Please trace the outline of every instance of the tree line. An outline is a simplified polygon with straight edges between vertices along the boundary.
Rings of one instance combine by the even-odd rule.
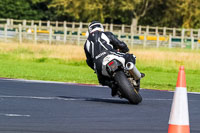
[[[199,0],[0,0],[0,18],[24,19],[33,20],[46,20],[61,21],[90,22],[93,20],[97,20],[103,23],[128,24],[142,25],[174,27],[187,28],[200,28],[200,4]]]

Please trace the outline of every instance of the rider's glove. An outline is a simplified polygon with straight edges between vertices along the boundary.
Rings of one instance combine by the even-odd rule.
[[[129,52],[129,48],[127,46],[125,47],[121,50],[123,53]]]
[[[124,42],[121,42],[121,49],[120,47],[121,51],[122,52],[124,53],[129,52],[129,48],[127,46]]]

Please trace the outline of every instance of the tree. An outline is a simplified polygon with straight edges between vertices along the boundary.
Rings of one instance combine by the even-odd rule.
[[[165,2],[160,2],[159,4],[153,5],[155,6],[147,11],[145,16],[141,18],[138,22],[140,25],[144,25],[159,26],[164,26],[163,22],[162,22],[164,14],[165,14],[165,11],[167,7],[166,6],[164,3]]]
[[[147,13],[145,17],[140,20],[142,21],[141,23],[143,24],[155,26],[159,26],[174,27],[181,27],[183,22],[183,18],[181,14],[180,7],[179,5],[181,0],[162,0],[164,1],[160,1],[158,4],[154,5],[154,8],[150,9]]]
[[[51,2],[53,0],[29,0],[31,5],[31,7],[32,9],[37,11],[38,12],[37,17],[38,17],[43,20],[55,20],[57,19],[54,11],[48,8],[48,6]]]
[[[103,9],[103,2],[100,0],[52,0],[52,1],[48,7],[53,10],[55,10],[56,15],[63,18],[71,17],[69,18],[73,21],[90,21],[95,19],[96,20],[100,20],[98,21],[104,22]]]
[[[184,2],[180,2],[179,4],[180,10],[180,12],[183,17],[183,25],[181,25],[185,28],[193,28],[198,27],[200,26],[199,21],[200,23],[200,17],[199,19],[200,13],[200,5],[199,0],[185,0]]]
[[[0,17],[3,18],[21,19],[28,19],[39,20],[41,19],[45,20],[50,19],[49,14],[50,14],[48,9],[46,5],[47,5],[49,0],[14,0],[16,1],[10,0],[1,0],[0,3]]]
[[[25,0],[14,0],[16,1],[10,0],[1,0],[0,3],[0,15],[2,18],[6,18],[21,19],[34,19],[38,17],[36,17],[37,15],[37,11],[32,9],[30,4],[29,1]]]
[[[200,4],[199,0],[0,0],[0,17],[3,18],[24,19],[43,20],[75,21],[90,22],[94,20],[97,20],[103,23],[132,24],[137,25],[138,23],[141,25],[160,26],[173,27],[196,28],[200,28]]]
[[[163,16],[162,16],[158,25],[170,27],[178,27],[191,28],[200,27],[200,23],[199,25],[200,19],[199,17],[200,13],[200,4],[198,0],[166,0],[168,1],[164,1],[162,4],[164,8],[163,9]],[[154,23],[155,25],[155,20]],[[155,16],[154,14],[153,16]]]
[[[132,12],[132,24],[136,26],[138,23],[138,21],[140,18],[145,16],[147,12],[148,11],[155,6],[155,4],[159,3],[161,1],[159,0],[125,0],[121,1],[121,9],[123,10],[127,10],[131,12]]]

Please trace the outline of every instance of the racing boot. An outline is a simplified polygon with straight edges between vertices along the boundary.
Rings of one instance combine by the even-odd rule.
[[[105,80],[99,80],[100,82],[99,83],[104,86],[109,86],[107,87],[111,88],[111,93],[112,97],[116,96],[118,91],[117,89],[117,85],[113,82],[115,81]]]
[[[141,73],[141,78],[144,78],[145,76],[145,74],[143,73]]]
[[[108,85],[111,89],[111,95],[112,97],[116,96],[118,91],[117,86],[114,82],[115,81],[109,81]]]
[[[112,97],[116,96],[118,92],[117,87],[113,87],[112,89],[111,87],[111,93]]]

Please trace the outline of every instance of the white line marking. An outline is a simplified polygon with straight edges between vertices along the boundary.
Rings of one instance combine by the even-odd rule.
[[[200,92],[189,92],[187,93],[194,94],[200,94]]]
[[[8,96],[0,95],[0,98],[17,98],[30,99],[45,100],[57,100],[72,101],[85,101],[94,99],[98,99],[101,100],[99,99],[106,100],[118,100],[120,99],[112,98],[78,98],[77,96],[77,98],[57,97],[44,97],[28,96]],[[142,100],[149,101],[172,101],[172,99],[165,99],[159,98],[157,99],[145,98]],[[200,100],[187,100],[190,101],[200,101]]]
[[[154,99],[144,98],[144,100],[149,100],[162,101],[171,101],[173,99]]]
[[[87,86],[101,87],[108,87],[106,86],[92,84],[87,84],[73,83],[65,82],[53,81],[49,81],[37,80],[33,80],[19,79],[7,79],[1,78],[1,80],[5,80],[18,81],[32,83],[46,83],[61,84],[76,85],[81,85],[85,86],[89,85]],[[193,94],[200,94],[200,92],[188,92],[186,93]],[[173,91],[167,91],[167,90],[164,92],[175,92]],[[145,89],[148,90],[152,90],[150,89]],[[159,91],[163,91],[161,90],[156,90]],[[141,89],[143,89],[142,87]],[[154,91],[156,91],[155,89]]]
[[[0,79],[3,80],[17,81],[21,82],[34,83],[48,83],[57,84],[74,85],[85,86],[89,86],[102,87],[106,87],[104,86],[92,84],[87,84],[75,83],[65,82],[53,81],[49,81],[37,80],[33,80],[19,79]]]
[[[200,92],[186,92],[189,94],[200,94]],[[176,91],[167,91],[169,92],[173,92],[174,93]]]
[[[72,101],[84,101],[94,99],[110,100],[116,100],[116,98],[80,98],[82,97],[78,98],[80,97],[75,98],[61,97],[44,97],[30,96],[12,96],[4,95],[0,95],[0,98],[17,98],[30,99],[45,100],[57,100]]]
[[[9,117],[30,117],[32,115],[28,115],[16,114],[6,114],[0,113],[0,115],[1,115]]]
[[[0,98],[18,98],[31,99],[45,100],[64,100],[68,101],[79,100],[86,100],[84,99],[80,99],[82,98],[78,99],[72,98],[67,98],[53,97],[43,97],[29,96],[8,96],[0,95]]]
[[[174,99],[154,99],[144,98],[143,100],[149,101],[147,100],[154,101],[172,101]],[[190,101],[200,101],[200,100],[187,100]]]

